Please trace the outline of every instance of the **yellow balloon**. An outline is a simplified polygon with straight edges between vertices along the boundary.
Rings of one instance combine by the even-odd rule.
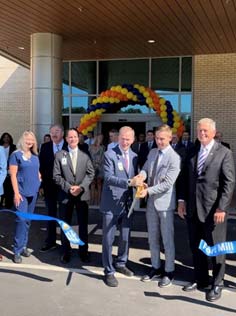
[[[117,92],[121,92],[122,87],[119,85],[115,87],[115,89]]]
[[[148,104],[152,103],[152,98],[151,97],[147,97],[146,102]]]
[[[133,93],[132,92],[128,92],[127,95],[126,95],[128,99],[132,99],[133,97]]]
[[[167,117],[167,112],[163,111],[160,113],[160,116],[163,118]]]
[[[132,100],[136,102],[137,100],[137,96],[135,96],[137,95],[133,96]]]
[[[150,95],[151,94],[147,91],[146,90],[143,94],[145,98],[149,97]]]
[[[144,86],[140,86],[139,88],[139,92],[142,93],[146,92],[145,91],[145,87]]]
[[[165,117],[161,119],[163,120],[162,121],[163,123],[167,123],[168,119],[169,118]]]
[[[128,92],[129,91],[125,88],[122,88],[121,91],[121,93],[126,95]]]
[[[165,100],[164,98],[160,98],[159,101],[160,105],[164,105],[166,101]]]
[[[92,104],[95,105],[97,104],[97,99],[93,99]]]
[[[97,99],[97,103],[102,103],[103,102],[102,97],[98,97]]]
[[[116,87],[114,86],[113,86],[109,89],[112,91],[116,91]]]
[[[180,123],[179,122],[176,122],[173,124],[174,128],[177,128],[177,130],[180,125]]]
[[[139,84],[135,84],[134,87],[137,89],[139,89],[140,85]]]
[[[103,102],[105,103],[109,102],[109,98],[107,96],[103,96],[105,97],[102,97]]]
[[[166,111],[167,108],[166,105],[161,105],[160,107],[161,111]]]
[[[116,100],[112,97],[110,98],[109,99],[110,103],[114,103],[115,101]]]
[[[118,103],[121,101],[117,98],[114,98],[115,101],[113,102]]]
[[[176,128],[172,128],[172,133],[175,133],[173,134],[177,133],[177,129]]]

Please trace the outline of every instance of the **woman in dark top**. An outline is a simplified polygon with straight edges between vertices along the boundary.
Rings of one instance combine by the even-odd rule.
[[[3,185],[4,189],[4,193],[1,198],[1,205],[8,209],[11,209],[13,205],[13,195],[14,197],[12,186],[10,177],[9,172],[8,173],[5,180]],[[13,144],[13,139],[11,135],[9,133],[5,132],[1,135],[0,142],[0,146],[3,146],[8,164],[9,162],[9,158],[12,152],[15,151],[17,145]]]
[[[10,157],[9,166],[12,185],[14,193],[14,204],[17,211],[29,213],[33,213],[34,211],[41,179],[39,171],[39,162],[37,148],[37,142],[34,134],[30,131],[25,131],[22,135],[17,145],[17,149]],[[27,257],[31,255],[27,248],[29,228],[30,228],[30,221],[17,217],[16,218],[16,228],[14,242],[14,255],[13,260],[16,264],[22,262],[21,254]]]

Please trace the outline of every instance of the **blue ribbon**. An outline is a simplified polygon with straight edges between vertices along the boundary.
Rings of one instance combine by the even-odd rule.
[[[70,226],[65,222],[57,218],[49,216],[38,214],[27,213],[16,211],[9,210],[7,209],[2,209],[4,210],[0,210],[0,212],[10,212],[18,216],[27,220],[46,221],[51,221],[53,220],[57,222],[60,226],[65,235],[72,245],[73,244],[82,246],[85,244],[79,237],[77,233],[73,230],[71,226]]]
[[[199,245],[199,249],[204,252],[207,256],[217,256],[227,254],[231,254],[236,253],[236,241],[231,241],[223,242],[216,244],[213,246],[208,246],[206,242],[203,240],[201,240]]]

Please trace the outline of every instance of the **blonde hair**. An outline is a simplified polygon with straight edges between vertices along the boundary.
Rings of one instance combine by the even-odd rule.
[[[133,129],[129,126],[124,126],[120,128],[119,131],[119,135],[123,132],[131,132],[134,138],[135,134],[135,133]]]
[[[25,151],[25,138],[28,136],[32,136],[34,139],[34,143],[31,149],[30,150],[33,154],[38,155],[37,140],[34,133],[32,131],[26,130],[28,131],[24,131],[17,144],[17,149],[24,151]]]
[[[165,124],[164,124],[162,125],[161,125],[157,127],[156,126],[155,133],[156,134],[158,132],[168,132],[171,137],[172,135],[172,130],[169,125]]]

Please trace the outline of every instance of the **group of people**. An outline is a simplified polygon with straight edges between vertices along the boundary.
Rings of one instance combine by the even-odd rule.
[[[111,142],[106,151],[102,143],[102,135],[87,138],[86,142],[81,142],[79,132],[74,128],[67,130],[65,140],[63,127],[57,123],[50,128],[50,141],[43,143],[38,156],[36,136],[30,131],[25,131],[17,144],[17,150],[12,152],[8,161],[11,181],[14,194],[14,208],[21,212],[33,212],[39,190],[43,190],[47,209],[49,216],[58,217],[71,225],[73,211],[75,207],[79,226],[79,235],[85,244],[79,247],[78,255],[83,263],[89,261],[88,242],[88,204],[93,186],[100,186],[99,195],[101,195],[100,208],[103,220],[102,253],[102,261],[104,269],[104,283],[110,287],[118,287],[115,271],[130,277],[135,274],[127,265],[128,260],[130,229],[133,215],[128,215],[133,199],[135,188],[139,188],[139,198],[147,198],[146,218],[152,265],[148,274],[142,276],[141,281],[146,282],[159,277],[158,287],[166,287],[172,284],[175,274],[174,214],[177,207],[179,216],[188,223],[190,246],[193,258],[194,274],[192,282],[184,287],[183,291],[193,291],[198,289],[207,288],[206,297],[207,301],[215,301],[221,297],[225,267],[225,255],[215,256],[212,260],[213,274],[211,280],[209,276],[208,258],[198,248],[201,238],[210,246],[226,240],[227,224],[227,213],[233,194],[235,182],[234,160],[231,150],[217,139],[215,121],[205,117],[197,123],[197,140],[195,144],[190,142],[188,132],[183,135],[181,142],[176,142],[177,135],[173,135],[170,127],[165,124],[147,132],[147,138],[142,137],[135,143],[135,132],[130,126],[124,126],[118,131],[111,131],[110,138]],[[17,216],[14,244],[14,263],[22,263],[22,255],[26,257],[30,255],[27,245],[30,222]],[[56,238],[56,222],[48,221],[47,237],[41,251],[45,252],[57,247]],[[71,248],[66,236],[61,231],[61,262],[65,264],[71,260]],[[7,173],[7,161],[4,149],[0,146],[0,194],[3,194],[2,184]],[[117,226],[120,231],[117,256],[113,262],[112,250]],[[166,262],[162,268],[160,257],[162,239]],[[102,182],[93,182],[100,177]]]

